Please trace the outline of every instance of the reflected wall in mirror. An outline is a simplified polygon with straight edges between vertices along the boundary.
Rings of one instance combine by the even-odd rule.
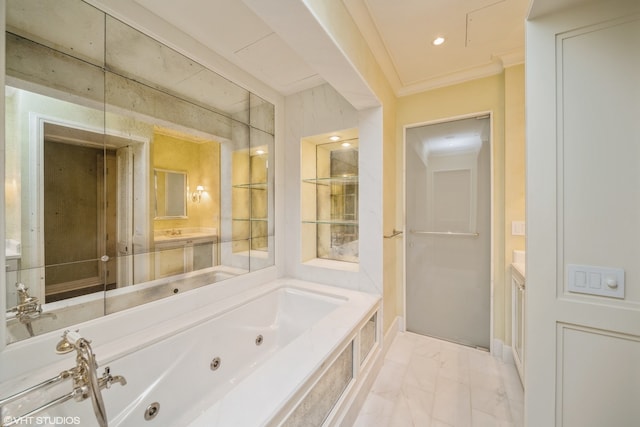
[[[7,0],[5,155],[6,281],[8,342],[12,342],[233,277],[274,264],[274,211],[273,194],[274,106],[168,47],[79,0]]]
[[[195,136],[166,128],[155,127],[153,135],[153,162],[156,178],[160,170],[164,176],[178,176],[189,181],[185,185],[173,191],[173,196],[178,196],[188,204],[188,215],[156,217],[153,223],[153,230],[155,254],[151,261],[154,265],[153,278],[157,279],[200,270],[212,269],[220,264],[218,257],[218,237],[220,210],[220,143],[213,140]],[[172,172],[167,173],[166,166],[188,171],[188,178],[186,173]],[[165,191],[156,186],[156,195]],[[222,267],[218,267],[213,274],[219,274]]]

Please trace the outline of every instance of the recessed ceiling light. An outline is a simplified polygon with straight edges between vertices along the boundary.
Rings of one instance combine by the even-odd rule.
[[[432,44],[436,46],[442,45],[445,41],[445,38],[441,36],[437,36],[433,41]]]
[[[344,142],[340,145],[342,145],[342,147],[350,147],[351,145],[352,144],[348,142]]]
[[[329,136],[329,140],[335,142],[340,140],[341,139],[340,136],[335,135],[330,137]]]

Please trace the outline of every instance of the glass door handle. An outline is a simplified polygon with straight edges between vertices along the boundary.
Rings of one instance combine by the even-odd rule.
[[[469,233],[465,232],[435,231],[422,231],[412,230],[410,231],[412,234],[423,235],[436,235],[447,236],[470,237],[478,237],[480,233],[476,232],[474,233],[469,232]]]

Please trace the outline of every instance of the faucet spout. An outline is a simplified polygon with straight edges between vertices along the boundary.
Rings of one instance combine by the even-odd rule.
[[[10,314],[21,323],[25,325],[30,336],[34,336],[34,332],[32,324],[33,321],[44,317],[49,317],[56,318],[56,315],[52,313],[43,313],[42,305],[40,303],[37,297],[31,296],[28,292],[28,288],[21,283],[16,283],[18,300],[16,306],[8,309],[7,312],[8,318]]]
[[[105,388],[109,389],[113,383],[118,383],[123,386],[127,384],[126,379],[122,376],[118,375],[112,376],[110,373],[110,367],[106,366],[104,372],[101,378],[100,376],[99,382],[100,388]]]
[[[98,377],[97,371],[98,365],[90,345],[90,341],[83,338],[78,332],[66,331],[61,342],[56,347],[56,351],[62,354],[75,349],[77,352],[76,361],[77,365],[73,375],[75,398],[80,401],[90,397],[92,402],[94,413],[100,427],[108,427],[106,410],[103,398],[101,392],[102,388],[109,388],[114,381],[122,385],[126,385],[126,379],[120,375],[112,376],[109,367],[105,367],[105,371],[101,377]]]
[[[77,360],[79,369],[83,374],[78,384],[81,389],[88,391],[98,423],[102,427],[108,427],[106,410],[102,396],[100,384],[97,372],[97,363],[89,342],[82,337],[75,343],[78,353]],[[87,398],[86,393],[79,394],[79,401]]]

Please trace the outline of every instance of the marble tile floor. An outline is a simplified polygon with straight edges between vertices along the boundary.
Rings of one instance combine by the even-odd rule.
[[[353,427],[523,427],[523,390],[515,366],[504,362],[483,351],[408,332],[397,334],[385,358],[384,363]]]

